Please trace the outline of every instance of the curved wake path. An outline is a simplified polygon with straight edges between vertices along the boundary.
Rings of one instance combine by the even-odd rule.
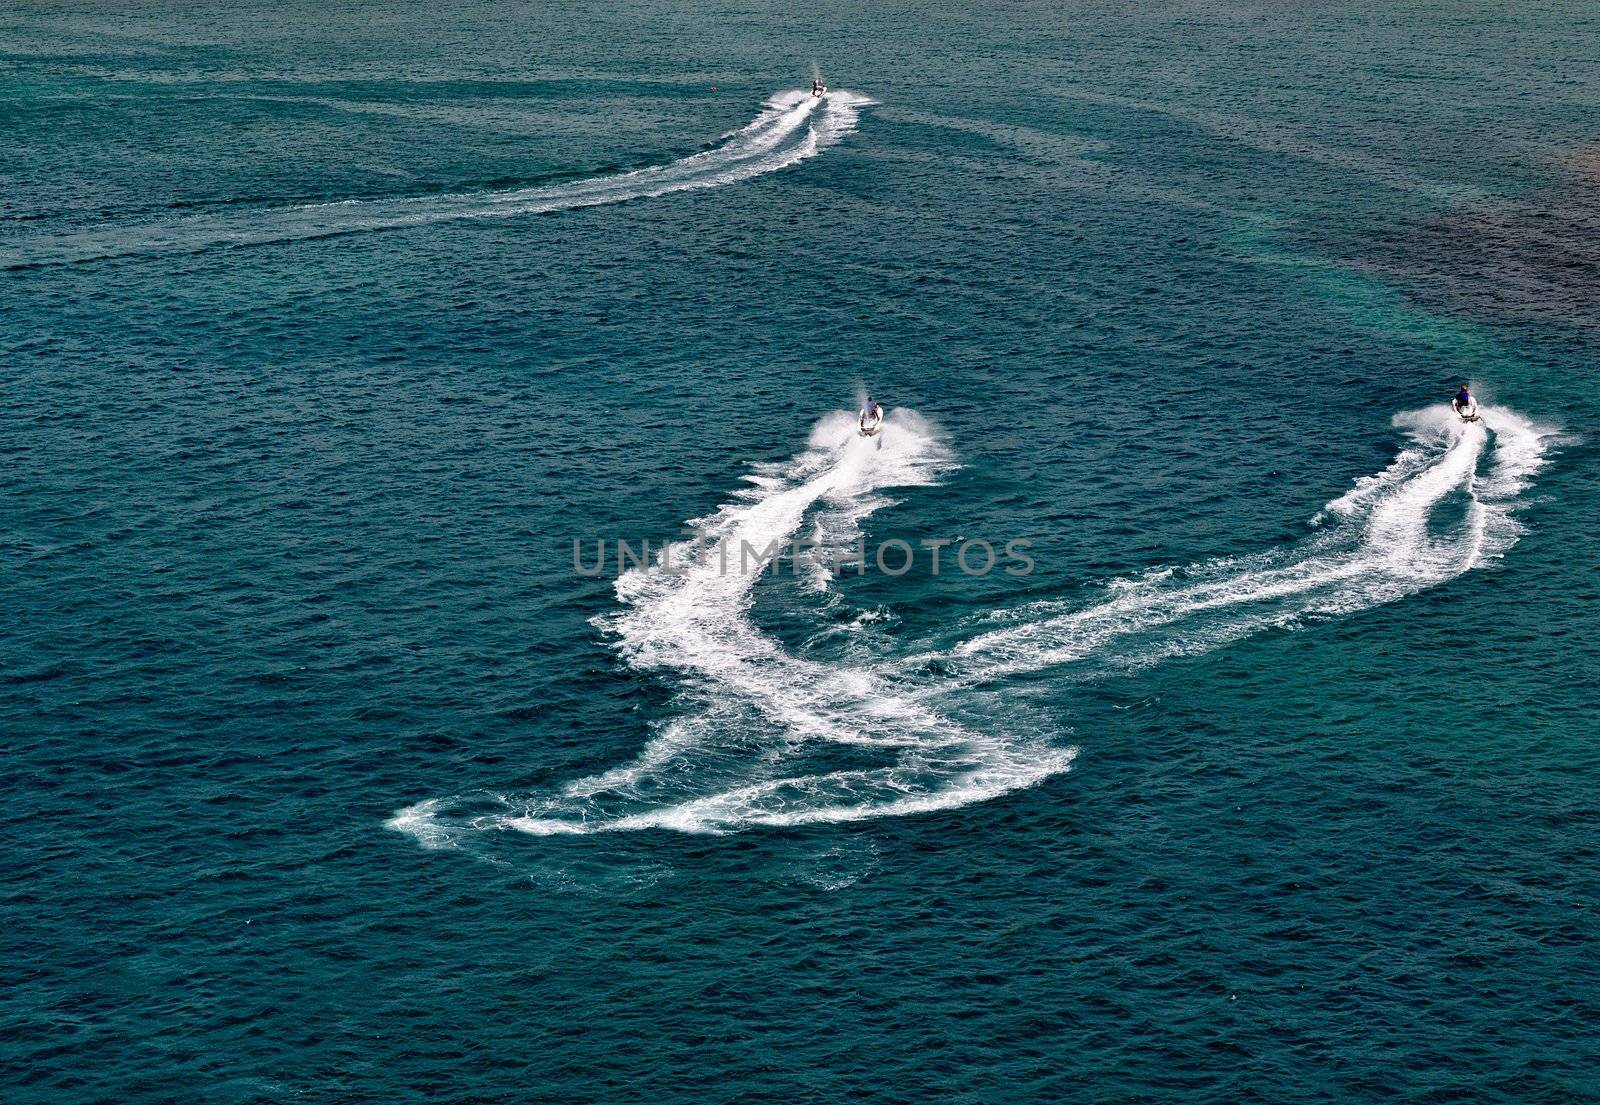
[[[79,262],[150,252],[192,252],[218,247],[248,246],[415,226],[460,219],[547,213],[724,186],[786,168],[832,147],[857,128],[860,107],[873,101],[845,91],[832,91],[820,100],[798,89],[774,96],[752,122],[724,137],[714,148],[662,165],[609,176],[506,191],[364,200],[182,216],[149,223],[101,226],[0,242],[0,270]]]
[[[859,535],[858,522],[892,501],[879,493],[886,487],[928,485],[950,461],[916,413],[900,410],[877,439],[860,438],[852,415],[841,411],[818,422],[808,449],[790,462],[753,473],[752,488],[709,517],[690,523],[700,537],[677,545],[654,565],[622,574],[615,587],[624,610],[602,621],[632,667],[678,674],[690,711],[663,727],[632,764],[569,783],[558,795],[510,801],[492,798],[490,811],[462,818],[445,814],[437,801],[403,810],[390,824],[433,846],[455,840],[462,829],[509,828],[542,835],[653,828],[716,832],[751,826],[836,822],[961,806],[1025,787],[1067,767],[1075,750],[1038,747],[1012,737],[975,732],[898,693],[882,672],[810,661],[791,655],[751,621],[752,589],[818,506],[811,538],[832,546],[850,545]]]
[[[1223,559],[1118,582],[1104,601],[1086,606],[1044,602],[988,620],[1009,623],[980,633],[947,652],[913,657],[904,671],[935,664],[947,692],[1063,665],[1081,665],[1087,675],[1147,666],[1169,657],[1206,652],[1254,632],[1351,614],[1439,585],[1505,553],[1522,531],[1512,512],[1533,474],[1543,465],[1548,435],[1508,408],[1484,408],[1485,423],[1463,425],[1445,406],[1400,414],[1393,421],[1413,439],[1384,472],[1359,481],[1351,491],[1326,505],[1313,521],[1321,532],[1302,544],[1252,557]],[[1440,527],[1438,517],[1453,498],[1458,499],[1463,518],[1453,526]]]
[[[389,824],[431,847],[453,844],[477,829],[510,829],[543,835],[658,828],[721,833],[751,826],[838,822],[959,807],[1023,788],[1068,769],[1076,750],[1048,737],[980,732],[941,711],[1017,675],[1057,668],[1087,678],[1211,650],[1259,630],[1354,613],[1445,582],[1508,551],[1522,530],[1513,513],[1545,456],[1549,434],[1506,408],[1483,408],[1488,425],[1463,425],[1443,406],[1399,415],[1394,423],[1412,439],[1388,467],[1324,507],[1309,540],[1257,556],[1168,569],[1112,585],[1108,598],[1092,604],[1035,603],[983,619],[955,647],[899,658],[836,665],[793,656],[751,619],[752,590],[767,568],[779,568],[770,549],[793,539],[811,516],[811,537],[826,543],[853,544],[861,521],[888,502],[884,489],[931,484],[951,461],[914,412],[894,411],[879,442],[855,436],[851,417],[841,412],[819,422],[809,448],[791,461],[753,473],[750,489],[695,526],[702,539],[673,547],[668,563],[625,573],[615,585],[623,610],[601,621],[630,666],[675,675],[687,710],[660,730],[632,763],[572,782],[556,794],[507,798],[432,800],[401,811]],[[831,585],[825,567],[811,577]]]

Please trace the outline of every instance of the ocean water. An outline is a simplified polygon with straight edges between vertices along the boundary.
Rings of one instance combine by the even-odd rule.
[[[1545,3],[1018,5],[406,4],[23,4],[0,11],[0,717],[5,769],[0,1095],[7,1102],[1454,1102],[1600,1101],[1600,641],[1595,369],[1600,335],[1600,10]],[[942,569],[835,571],[814,552],[724,572],[715,543],[949,541]],[[576,572],[572,543],[681,541],[659,568]],[[1025,541],[1029,573],[951,571],[959,543]],[[890,411],[881,437],[855,435],[852,412],[869,389]],[[1463,426],[1444,404],[1463,379],[1481,395],[1485,422]],[[814,64],[832,87],[820,102],[804,94]]]

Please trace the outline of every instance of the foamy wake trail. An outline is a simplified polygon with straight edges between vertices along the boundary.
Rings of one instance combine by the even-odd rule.
[[[1087,604],[1041,603],[990,620],[1014,623],[982,632],[944,653],[913,658],[906,670],[933,662],[946,691],[1063,665],[1080,665],[1087,674],[1146,666],[1172,656],[1205,652],[1262,629],[1351,614],[1441,584],[1505,553],[1522,531],[1513,513],[1520,494],[1544,460],[1549,434],[1507,408],[1484,408],[1485,423],[1464,425],[1444,406],[1399,414],[1394,421],[1412,440],[1384,472],[1363,479],[1316,515],[1317,535],[1302,544],[1252,557],[1212,561],[1113,584],[1104,600]]]
[[[1164,570],[1112,585],[1104,599],[1086,604],[1034,603],[984,619],[958,644],[940,651],[838,664],[796,657],[754,622],[753,590],[780,566],[768,551],[800,534],[848,544],[867,515],[889,502],[886,490],[929,484],[950,461],[927,425],[910,411],[893,411],[879,443],[854,435],[851,417],[841,412],[818,423],[809,448],[787,463],[754,471],[749,489],[696,525],[701,540],[675,546],[654,568],[629,571],[615,586],[623,609],[602,621],[628,664],[678,678],[683,708],[629,764],[573,782],[554,794],[413,805],[389,823],[432,848],[457,842],[465,832],[493,828],[547,834],[662,828],[709,832],[899,815],[962,806],[1026,787],[1067,769],[1076,751],[1049,734],[1004,733],[953,720],[944,703],[970,714],[1011,677],[1056,667],[1092,676],[1213,649],[1257,630],[1348,614],[1442,583],[1506,552],[1522,530],[1512,512],[1545,457],[1549,434],[1506,408],[1484,408],[1486,425],[1463,425],[1443,406],[1396,416],[1410,443],[1389,467],[1325,506],[1310,540],[1273,552]],[[1020,725],[1021,711],[1003,702],[985,715]],[[832,580],[813,564],[812,586]],[[717,549],[729,549],[726,571]]]
[[[757,469],[749,478],[750,487],[709,517],[691,523],[698,536],[660,555],[651,568],[629,570],[615,584],[622,611],[601,620],[626,661],[639,670],[669,672],[680,680],[683,713],[658,731],[632,763],[574,781],[554,795],[491,801],[483,812],[453,817],[433,802],[404,811],[391,824],[432,847],[451,842],[460,829],[507,828],[537,834],[580,833],[653,827],[716,832],[751,826],[834,822],[962,806],[1026,786],[1066,768],[1074,751],[966,727],[898,691],[886,672],[871,666],[824,663],[795,656],[753,621],[752,592],[762,580],[816,579],[817,563],[781,564],[782,549],[798,536],[849,546],[864,515],[890,502],[884,490],[930,484],[950,462],[930,427],[911,410],[892,411],[879,438],[860,438],[851,414],[841,411],[818,422],[807,449],[787,463]]]
[[[190,215],[147,223],[98,226],[61,233],[44,233],[0,243],[0,268],[72,262],[147,252],[194,251],[216,247],[254,245],[415,226],[451,220],[546,213],[718,187],[784,169],[820,153],[857,129],[860,107],[873,101],[846,91],[831,91],[822,100],[800,90],[776,94],[749,124],[724,136],[714,148],[659,166],[589,179],[505,191],[366,200]]]

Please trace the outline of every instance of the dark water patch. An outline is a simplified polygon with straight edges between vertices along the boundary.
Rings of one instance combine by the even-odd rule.
[[[1423,301],[1488,319],[1577,329],[1590,334],[1600,333],[1600,143],[1590,143],[1566,157],[1551,180],[1521,196],[1466,201],[1442,213],[1384,223],[1360,242],[1360,251],[1346,258],[1358,267],[1405,285]]]

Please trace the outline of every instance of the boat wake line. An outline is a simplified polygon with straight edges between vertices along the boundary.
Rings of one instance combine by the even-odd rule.
[[[954,646],[895,655],[854,655],[846,662],[811,659],[760,629],[752,612],[757,581],[778,578],[772,555],[744,571],[723,569],[716,550],[781,546],[802,533],[828,547],[851,544],[867,516],[891,503],[889,489],[931,485],[954,463],[929,424],[906,409],[892,412],[879,439],[861,438],[845,411],[819,421],[807,448],[788,462],[756,469],[749,488],[694,526],[701,539],[672,547],[673,571],[635,567],[617,579],[618,612],[600,619],[627,665],[673,678],[681,708],[628,764],[575,780],[549,793],[517,796],[471,795],[426,801],[402,810],[388,824],[430,847],[452,846],[483,830],[511,830],[544,835],[655,829],[708,832],[847,821],[956,808],[1031,786],[1068,769],[1077,752],[1046,725],[1028,727],[1027,711],[996,699],[1018,675],[1048,670],[1063,679],[1088,679],[1212,650],[1257,631],[1348,615],[1433,587],[1504,555],[1523,530],[1515,516],[1553,435],[1504,407],[1485,408],[1486,423],[1464,424],[1443,406],[1395,416],[1408,441],[1389,466],[1323,507],[1306,540],[1265,553],[1161,570],[1112,584],[1095,602],[1034,602],[959,626]],[[809,582],[840,602],[829,566],[815,562]]]
[[[0,243],[0,269],[13,269],[155,252],[190,252],[219,247],[258,245],[423,225],[452,220],[547,213],[723,186],[787,168],[833,146],[857,128],[860,107],[873,101],[851,92],[833,91],[820,99],[801,89],[774,95],[751,123],[726,135],[714,147],[666,164],[612,175],[513,190],[338,202],[170,217],[147,223],[101,225],[65,232],[45,232]]]

